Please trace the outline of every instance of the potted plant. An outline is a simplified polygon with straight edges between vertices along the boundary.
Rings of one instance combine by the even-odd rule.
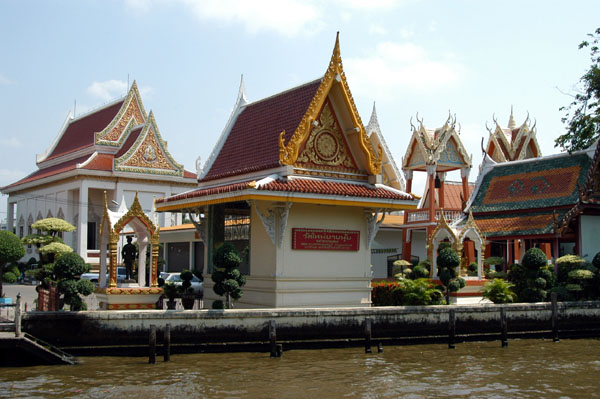
[[[195,300],[195,295],[191,286],[191,281],[194,277],[193,273],[189,270],[185,270],[180,273],[180,277],[182,281],[181,288],[182,305],[184,309],[193,309],[194,304]]]
[[[168,298],[167,305],[167,309],[170,310],[175,310],[176,306],[176,302],[175,299],[179,296],[178,287],[174,284],[170,282],[166,282],[163,287],[164,295]]]

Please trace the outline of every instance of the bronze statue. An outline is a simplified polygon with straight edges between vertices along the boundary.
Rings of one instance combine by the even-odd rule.
[[[122,257],[125,265],[126,271],[126,278],[127,280],[131,279],[132,274],[133,264],[138,255],[138,252],[135,246],[131,243],[132,239],[132,236],[127,236],[127,244],[123,246],[122,251]]]

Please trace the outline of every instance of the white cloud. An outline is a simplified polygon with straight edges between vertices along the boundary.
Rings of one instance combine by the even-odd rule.
[[[11,81],[9,79],[5,77],[1,74],[0,75],[0,85],[7,85],[11,83]]]
[[[21,147],[22,143],[15,137],[10,137],[12,138],[0,138],[0,147],[5,147],[16,148]]]
[[[374,10],[389,9],[397,7],[408,2],[407,0],[367,0],[369,1],[361,0],[337,0],[338,5],[342,7],[347,8],[359,10]]]
[[[285,36],[295,36],[301,33],[313,33],[325,26],[322,18],[322,10],[312,3],[296,0],[256,0],[252,1],[242,0],[221,1],[217,0],[180,0],[191,9],[195,17],[202,21],[207,20],[214,20],[229,23],[241,23],[247,31],[254,34],[264,31],[274,31]]]
[[[126,94],[127,90],[127,83],[122,80],[107,80],[109,81],[99,82],[95,81],[87,88],[87,92],[91,95],[104,101],[108,101],[120,96]]]
[[[369,27],[369,34],[374,35],[384,35],[388,33],[388,31],[383,25],[373,24]]]
[[[383,42],[377,45],[373,54],[360,58],[344,58],[345,70],[351,82],[352,91],[375,98],[382,99],[393,98],[399,90],[408,90],[414,93],[455,86],[461,79],[463,67],[452,59],[434,59],[423,47],[410,43]]]
[[[145,13],[149,12],[154,2],[155,1],[149,0],[125,0],[125,5],[126,9],[135,13]]]

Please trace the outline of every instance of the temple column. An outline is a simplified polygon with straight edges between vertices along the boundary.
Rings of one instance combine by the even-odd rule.
[[[428,242],[429,238],[435,229],[435,225],[432,224],[435,223],[436,212],[435,205],[435,183],[436,165],[435,164],[431,165],[427,165],[427,169],[429,190],[429,219],[430,225],[426,229],[426,242]],[[427,257],[431,260],[433,265],[433,256],[434,258],[433,248],[430,247],[427,251]]]
[[[445,184],[446,172],[441,172],[437,174],[440,180],[440,187],[438,190],[438,196],[439,208],[444,210],[445,206],[444,196],[445,188]]]
[[[410,262],[411,256],[411,234],[410,230],[406,229],[403,229],[402,235],[403,245],[402,254],[402,258]]]
[[[485,252],[484,258],[488,258],[491,257],[491,242],[487,241],[489,242],[486,243]]]
[[[468,180],[470,172],[470,168],[468,167],[462,167],[461,170],[462,187],[463,193],[463,199],[466,203],[469,199],[469,191]]]
[[[76,226],[78,233],[78,245],[77,247],[80,255],[86,262],[88,261],[87,252],[88,221],[88,213],[89,191],[89,186],[87,182],[83,181],[79,189],[78,210],[78,226]]]
[[[411,193],[412,189],[413,171],[411,170],[403,170],[406,182],[406,191],[407,193]]]
[[[513,263],[520,263],[521,252],[520,249],[520,244],[518,239],[515,239],[513,242],[514,249],[513,250],[513,254],[514,258]]]
[[[14,225],[14,214],[16,202],[15,201],[11,201],[9,196],[9,198],[7,201],[7,221],[6,230],[11,232],[15,232]]]
[[[142,235],[138,234],[138,245],[139,249],[138,260],[138,283],[140,287],[145,287],[146,283],[146,253],[148,245],[148,237],[145,233],[142,237]]]

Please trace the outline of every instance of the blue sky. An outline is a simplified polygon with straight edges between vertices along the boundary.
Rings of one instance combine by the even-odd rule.
[[[75,100],[77,115],[126,93],[128,79],[138,81],[146,111],[153,110],[162,135],[173,157],[193,172],[197,155],[206,160],[223,128],[235,102],[241,74],[244,78],[249,99],[254,101],[324,75],[338,30],[346,77],[364,123],[368,122],[374,101],[384,136],[399,165],[410,136],[410,118],[418,113],[428,128],[440,127],[451,111],[462,128],[461,136],[475,163],[470,180],[475,180],[481,156],[480,143],[495,114],[501,124],[506,125],[512,104],[518,125],[529,115],[537,121],[538,139],[544,154],[558,153],[552,142],[564,131],[559,108],[569,103],[579,78],[590,64],[589,54],[576,46],[599,26],[600,1],[510,1],[342,0],[329,2],[304,0],[248,1],[140,0],[118,1],[0,1],[0,146],[1,150],[0,187],[13,182],[36,170],[35,155],[42,152],[52,143]],[[0,219],[6,218],[6,196],[1,196]],[[419,193],[423,184],[416,183],[413,191]]]

